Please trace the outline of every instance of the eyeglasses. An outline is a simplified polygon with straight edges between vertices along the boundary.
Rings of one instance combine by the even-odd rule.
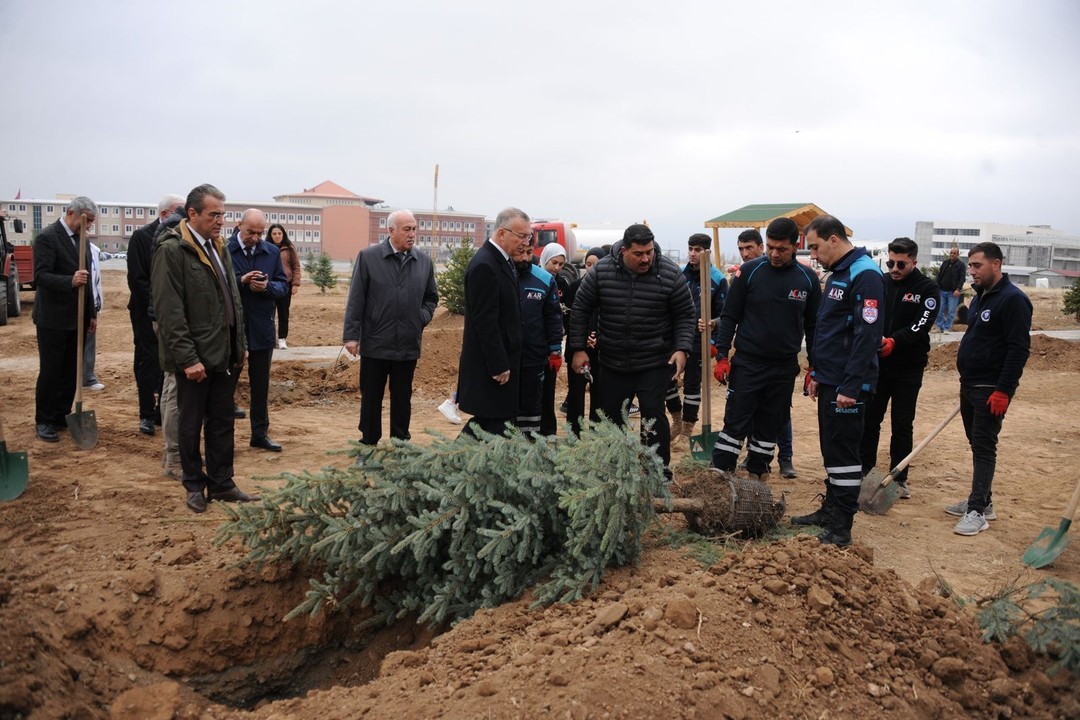
[[[517,237],[521,240],[527,242],[532,242],[534,238],[534,233],[520,233],[511,229],[507,227],[502,227],[500,229],[510,233]]]
[[[910,264],[906,261],[897,261],[889,260],[885,263],[888,269],[893,269],[895,265],[897,270],[903,270]]]

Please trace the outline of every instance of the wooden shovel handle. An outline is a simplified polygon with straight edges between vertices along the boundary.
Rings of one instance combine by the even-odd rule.
[[[879,487],[884,487],[890,483],[894,478],[898,474],[942,431],[960,411],[961,407],[959,402],[948,416],[937,425],[926,438],[925,438],[902,460],[897,464],[881,482]]]
[[[704,322],[704,326],[701,336],[701,359],[702,377],[707,379],[710,356],[710,345],[709,341],[711,316],[711,291],[710,252],[706,248],[699,256],[699,264],[701,295],[701,317]],[[703,426],[711,426],[711,382],[702,382],[701,404]]]
[[[83,377],[83,364],[85,333],[84,323],[85,315],[85,290],[84,286],[79,286],[77,301],[77,336],[76,391],[75,398],[76,412],[81,412]],[[86,231],[87,215],[82,213],[79,235],[79,271],[83,271],[87,268],[85,262],[86,248]],[[92,279],[88,279],[88,284],[92,284]]]
[[[1069,521],[1073,519],[1078,506],[1080,503],[1080,482],[1079,480],[1077,486],[1066,509],[1063,519]],[[2,435],[0,435],[0,439],[2,439]]]

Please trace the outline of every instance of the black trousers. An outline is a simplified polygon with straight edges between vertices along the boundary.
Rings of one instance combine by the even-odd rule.
[[[56,330],[36,327],[39,356],[39,373],[36,384],[35,403],[35,424],[66,425],[66,415],[71,411],[76,389],[77,359],[77,335],[75,330]]]
[[[580,432],[582,419],[585,413],[585,395],[588,388],[590,411],[589,418],[593,421],[598,420],[598,404],[597,387],[600,381],[601,369],[598,363],[596,351],[591,349],[586,351],[589,357],[590,370],[593,380],[591,384],[587,382],[583,375],[575,372],[571,368],[568,372],[567,417],[570,424],[571,432],[577,436]]]
[[[284,297],[279,298],[275,301],[278,320],[278,326],[277,337],[283,339],[287,339],[289,328],[289,319],[292,295],[292,287],[290,284],[289,290]]]
[[[249,415],[252,439],[267,437],[269,425],[268,408],[268,395],[270,372],[272,361],[273,349],[249,351],[248,356],[247,367],[250,389],[250,402]]]
[[[555,412],[555,396],[557,373],[545,364],[540,413],[540,434],[546,436],[557,435],[558,424]]]
[[[989,386],[962,386],[960,393],[961,415],[964,425],[966,435],[972,451],[973,465],[972,486],[968,501],[968,510],[975,510],[981,512],[992,503],[992,484],[996,468],[996,450],[998,438],[1004,418],[995,416],[990,413],[987,401],[996,388]]]
[[[890,468],[894,467],[910,453],[913,447],[913,422],[915,417],[917,400],[922,384],[923,368],[919,367],[917,372],[900,373],[890,372],[879,376],[876,392],[869,401],[861,446],[862,471],[865,476],[876,464],[882,422],[891,401],[891,413]],[[893,480],[899,484],[906,485],[909,469],[905,467]]]
[[[521,372],[521,380],[519,384],[519,413],[515,422],[516,426],[526,433],[541,433],[541,409],[545,387],[545,366],[524,366]]]
[[[712,465],[729,473],[735,470],[744,437],[749,437],[747,463],[747,471],[754,474],[767,473],[776,445],[776,441],[784,427],[790,420],[791,400],[795,379],[799,371],[797,359],[779,363],[752,363],[740,360],[737,352],[732,362],[725,411],[723,429],[718,433],[712,456]]]
[[[666,406],[671,415],[675,416],[681,413],[683,420],[687,422],[698,422],[700,409],[702,388],[702,370],[700,354],[700,347],[696,347],[695,351],[688,357],[683,377],[683,396],[681,399],[677,380],[672,379],[666,395]]]
[[[359,427],[362,443],[375,446],[382,437],[382,404],[388,380],[390,393],[390,437],[406,440],[410,439],[412,383],[417,360],[394,361],[362,356],[360,370],[361,405]]]
[[[154,330],[152,322],[145,311],[130,309],[129,313],[133,330],[134,346],[133,371],[137,387],[140,419],[159,419],[159,400],[162,389],[164,375],[160,368],[158,353],[159,349],[157,334]]]
[[[826,483],[826,496],[831,497],[842,512],[852,516],[858,511],[858,499],[862,478],[862,467],[860,455],[860,448],[869,396],[865,393],[860,393],[855,405],[849,408],[838,407],[836,403],[837,386],[819,385],[817,402],[820,447],[827,476]]]
[[[635,372],[623,372],[604,367],[603,380],[598,389],[599,409],[610,419],[621,426],[624,422],[623,410],[636,395],[638,401],[642,426],[641,437],[645,444],[655,447],[665,466],[670,465],[670,427],[665,410],[665,397],[675,366],[664,365],[659,367]],[[648,420],[654,421],[649,432],[644,429]]]
[[[211,493],[224,492],[236,486],[233,480],[234,446],[234,396],[237,370],[212,372],[201,382],[189,381],[183,371],[177,372],[178,439],[182,473],[182,483],[190,493],[206,489]],[[205,431],[205,472],[200,448],[202,431]]]

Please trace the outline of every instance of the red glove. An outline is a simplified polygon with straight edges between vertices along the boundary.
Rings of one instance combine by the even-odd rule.
[[[813,380],[813,369],[811,365],[806,368],[806,373],[804,379],[804,395],[809,395],[809,388],[810,384]]]
[[[709,350],[710,354],[710,358],[714,358],[718,355],[718,351],[715,345],[711,344],[710,345]]]
[[[878,351],[878,355],[883,358],[889,356],[895,348],[895,340],[890,337],[887,338],[883,338],[881,346]]]
[[[1008,407],[1010,403],[1010,397],[1004,392],[996,389],[989,397],[987,403],[991,414],[997,417],[1003,417],[1006,413]]]
[[[552,353],[549,355],[548,366],[556,375],[560,370],[564,361],[560,353]]]
[[[721,357],[716,363],[713,372],[715,379],[721,384],[727,384],[729,374],[731,370],[729,360],[725,357]]]

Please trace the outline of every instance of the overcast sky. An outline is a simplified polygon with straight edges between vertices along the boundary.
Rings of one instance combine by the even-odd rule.
[[[0,197],[51,198],[57,193],[87,194],[99,201],[157,201],[161,195],[212,181],[232,199],[267,199],[330,179],[357,193],[405,206],[431,208],[434,165],[440,163],[439,206],[493,216],[503,205],[583,223],[649,221],[665,248],[679,246],[708,219],[750,203],[814,202],[855,230],[856,239],[875,240],[913,234],[916,220],[968,220],[1047,225],[1080,235],[1080,92],[1080,4],[1076,0],[876,2],[509,2],[301,2],[277,0],[164,3],[0,0],[0,64],[2,83]],[[731,232],[723,250],[734,251]]]

